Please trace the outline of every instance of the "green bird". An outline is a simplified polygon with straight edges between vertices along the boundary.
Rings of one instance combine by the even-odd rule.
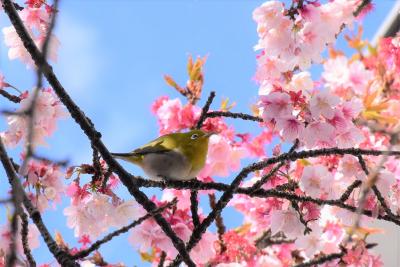
[[[171,180],[187,180],[194,179],[205,165],[208,148],[209,138],[213,133],[207,133],[201,130],[192,130],[185,133],[174,133],[163,135],[147,144],[128,153],[111,153],[116,158],[121,159],[135,164],[141,167],[151,180],[160,180],[164,179]]]

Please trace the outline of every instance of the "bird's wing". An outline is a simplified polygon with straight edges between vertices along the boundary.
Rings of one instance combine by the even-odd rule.
[[[169,143],[170,143],[170,140],[166,138],[162,139],[159,138],[152,141],[144,146],[134,150],[133,152],[132,150],[132,154],[139,155],[139,156],[144,155],[151,153],[163,153],[167,152],[171,150]]]

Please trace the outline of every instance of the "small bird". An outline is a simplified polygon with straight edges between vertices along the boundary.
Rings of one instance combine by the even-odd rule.
[[[133,151],[128,153],[110,153],[116,158],[124,160],[135,164],[141,167],[151,180],[187,180],[194,179],[205,165],[208,148],[209,138],[214,132],[208,133],[201,130],[192,130],[185,133],[173,133],[164,135]]]

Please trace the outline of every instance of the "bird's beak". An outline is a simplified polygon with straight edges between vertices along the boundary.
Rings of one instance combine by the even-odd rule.
[[[216,132],[209,132],[205,134],[204,137],[210,137],[210,136],[215,134],[215,135],[219,133]]]

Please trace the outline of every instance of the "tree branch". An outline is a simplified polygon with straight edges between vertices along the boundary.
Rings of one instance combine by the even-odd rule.
[[[212,112],[208,112],[206,116],[211,118],[216,117],[228,117],[237,119],[248,120],[259,122],[263,122],[263,119],[259,117],[250,115],[249,114],[239,113],[235,113],[227,111],[210,111]]]
[[[22,223],[21,222],[22,227],[21,232],[21,236],[23,248],[24,253],[26,257],[30,267],[36,267],[36,263],[31,253],[31,252],[28,241],[28,235],[29,231],[28,226],[28,219],[26,213],[22,211],[20,214],[20,216]]]
[[[208,116],[208,111],[212,102],[215,97],[215,92],[213,91],[211,91],[209,96],[203,108],[199,119],[196,125],[196,129],[200,129],[202,126],[204,122]]]
[[[15,96],[2,89],[0,89],[0,95],[1,95],[11,101],[15,103],[19,103],[21,102],[21,98],[17,96]]]
[[[328,255],[322,256],[304,263],[298,264],[292,267],[310,267],[325,263],[333,260],[340,259],[347,253],[344,252],[340,252],[342,253],[333,253]]]

